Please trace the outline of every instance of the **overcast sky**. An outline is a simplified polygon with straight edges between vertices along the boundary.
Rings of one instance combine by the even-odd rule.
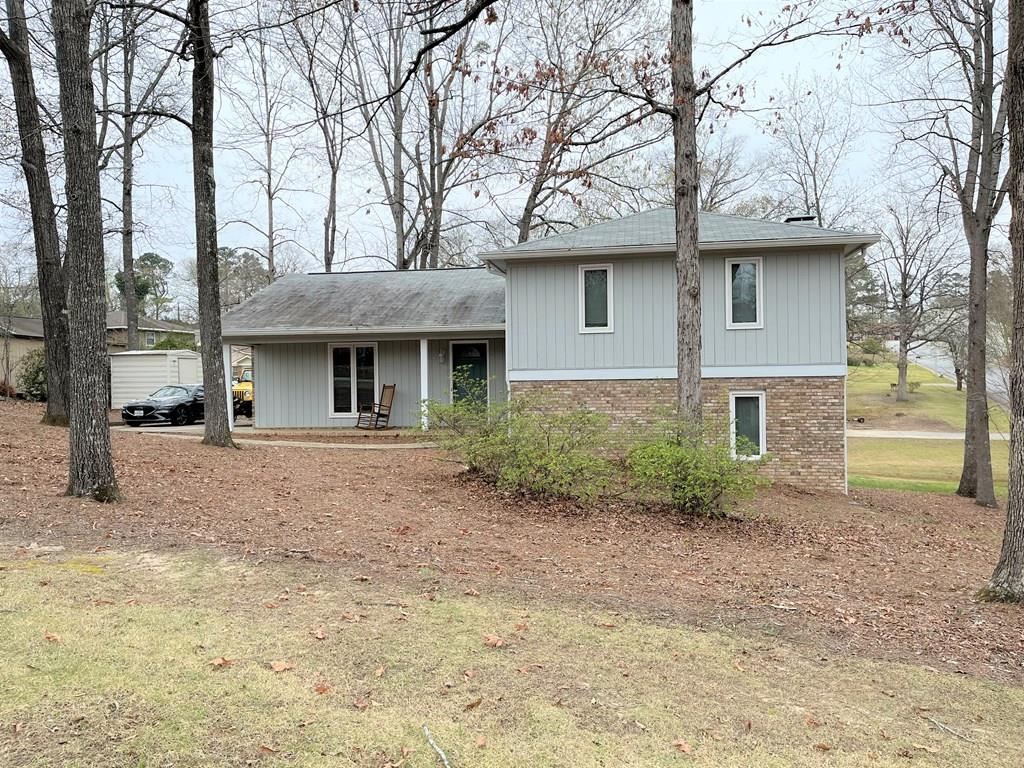
[[[136,195],[136,215],[142,225],[136,244],[137,255],[152,249],[180,264],[194,256],[190,144],[186,130],[169,122],[145,140],[142,156],[137,160],[139,186]],[[796,75],[809,81],[817,78],[823,87],[846,88],[870,75],[870,58],[849,49],[840,57],[836,41],[818,39],[759,53],[741,72],[752,104],[768,104],[770,97],[782,91],[785,79]],[[387,212],[381,204],[377,182],[369,169],[356,170],[343,176],[339,192],[340,215],[339,236],[347,230],[349,251],[387,254]],[[242,154],[223,147],[217,153],[218,211],[222,226],[220,245],[258,248],[264,242],[252,228],[230,221],[250,219],[262,224],[264,213],[258,190],[247,182]],[[322,198],[300,188],[315,186],[322,171],[314,162],[301,161],[296,164],[295,190],[282,195],[277,211],[280,226],[290,229],[296,243],[282,250],[308,270],[317,269],[321,237]],[[777,13],[779,3],[742,0],[703,0],[697,3],[695,14],[698,64],[719,62],[732,57],[727,45],[743,34],[742,16]],[[879,173],[880,162],[889,151],[890,139],[881,132],[866,131],[856,156],[851,158],[850,172],[868,179]],[[751,153],[763,152],[770,142],[760,119],[742,116],[729,119],[727,130],[747,136]],[[222,141],[236,137],[238,117],[223,94],[218,99],[218,137]],[[23,222],[9,216],[0,220],[0,241],[30,247]],[[0,184],[16,189],[24,182],[11,170],[0,175]],[[118,240],[108,240],[108,264],[115,265],[120,258]],[[117,197],[117,182],[110,182],[110,195]],[[182,66],[181,77],[187,83],[188,66]]]

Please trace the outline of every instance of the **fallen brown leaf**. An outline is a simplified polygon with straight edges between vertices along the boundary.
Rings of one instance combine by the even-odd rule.
[[[505,641],[499,636],[492,634],[484,634],[484,642],[487,647],[498,648],[505,646]]]
[[[236,662],[235,661],[222,656],[214,659],[209,662],[208,661],[209,665],[219,668],[232,665]]]
[[[374,671],[375,677],[379,678],[383,676],[387,670],[387,665],[381,665]]]
[[[311,634],[315,639],[320,640],[325,640],[327,636],[323,628],[318,628],[313,630]]]
[[[484,735],[480,735],[476,737],[475,743],[478,748],[485,748],[487,744],[487,739]]]
[[[684,739],[680,738],[672,742],[672,746],[681,753],[689,755],[692,754],[692,748],[690,744]]]
[[[270,663],[270,667],[273,671],[278,673],[294,669],[295,668],[295,664],[291,662],[282,660],[277,660]]]
[[[472,597],[480,597],[480,592],[473,588],[469,588],[465,590],[464,595]]]
[[[814,745],[814,749],[824,752],[829,751],[833,748],[830,744],[824,743],[818,743]]]
[[[478,707],[482,702],[482,697],[479,697],[467,703],[464,707],[464,711],[469,711],[474,709]]]
[[[260,744],[259,749],[260,753],[265,754],[275,754],[278,750],[268,745],[264,744]]]
[[[330,690],[330,686],[326,682],[320,681],[314,685],[314,690],[318,695],[322,695],[327,694]]]
[[[59,635],[46,631],[48,632],[44,632],[44,638],[48,641],[53,643],[57,643],[61,642],[61,638]]]
[[[353,702],[353,706],[357,709],[361,711],[365,710],[369,707],[371,702],[368,698],[364,697],[357,697]]]

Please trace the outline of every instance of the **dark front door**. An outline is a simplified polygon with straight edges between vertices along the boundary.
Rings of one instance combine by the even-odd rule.
[[[488,362],[487,357],[488,347],[486,342],[454,342],[451,347],[452,379],[452,394],[456,401],[471,395],[486,403],[488,396]]]

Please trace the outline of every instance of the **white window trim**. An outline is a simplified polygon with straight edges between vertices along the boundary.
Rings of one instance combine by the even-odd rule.
[[[372,347],[374,351],[374,401],[380,392],[379,379],[379,354],[377,342],[339,342],[328,344],[327,360],[328,402],[329,410],[328,414],[329,418],[352,418],[358,416],[355,374],[355,347]],[[334,412],[334,392],[333,351],[337,348],[350,348],[350,369],[352,376],[351,406],[354,410],[347,412]]]
[[[579,333],[583,334],[604,333],[614,333],[614,320],[613,309],[614,305],[613,278],[613,264],[581,264],[578,268],[578,311]],[[608,323],[606,327],[585,327],[585,298],[584,273],[588,271],[598,271],[604,269],[607,273],[607,303]]]
[[[147,331],[145,337],[145,342],[147,347],[153,347],[157,342],[156,332],[151,331]]]
[[[729,431],[731,455],[734,459],[749,460],[760,460],[767,452],[766,417],[766,397],[764,391],[729,391],[729,408],[730,416]],[[756,397],[759,401],[759,445],[759,453],[755,455],[736,455],[736,425],[735,400],[739,397]]]
[[[764,278],[763,257],[755,256],[751,257],[725,258],[725,290],[726,312],[726,326],[727,330],[760,329],[764,328],[764,313],[763,294]],[[756,320],[752,322],[733,322],[732,315],[733,306],[732,295],[732,289],[731,266],[735,264],[744,264],[753,262],[756,266]]]
[[[448,357],[449,387],[449,403],[454,403],[454,384],[453,380],[454,368],[454,362],[453,347],[457,344],[483,344],[486,350],[487,384],[487,405],[490,406],[491,357],[489,339],[453,339],[449,341]]]

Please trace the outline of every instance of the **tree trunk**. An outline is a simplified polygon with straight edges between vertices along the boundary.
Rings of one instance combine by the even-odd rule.
[[[1009,237],[1012,251],[1014,295],[1013,302],[1013,328],[1009,374],[1011,415],[1010,460],[1006,522],[1000,558],[984,594],[990,598],[1011,601],[1024,601],[1024,217],[1024,101],[1024,5],[1012,1],[1009,6],[1009,44],[1006,74],[1007,82],[1009,150],[1009,197],[1012,211]]]
[[[954,367],[954,371],[956,382],[956,391],[963,391],[964,376],[964,372],[962,368],[958,367]]]
[[[907,377],[909,346],[908,341],[902,333],[899,341],[897,367],[898,373],[896,398],[897,402],[905,402],[909,400]]]
[[[336,164],[332,162],[330,169],[329,192],[326,215],[324,221],[324,230],[325,234],[323,260],[325,273],[332,272],[336,251],[337,219],[337,191],[338,169]]]
[[[970,254],[968,337],[966,421],[963,468],[957,494],[966,497],[973,497],[980,506],[996,507],[992,472],[987,398],[986,351],[987,303],[986,299],[988,255],[986,241],[975,233],[969,240]]]
[[[134,75],[134,36],[133,9],[126,7],[122,9],[122,51],[124,106],[123,131],[121,209],[122,280],[126,321],[126,343],[128,351],[139,349],[138,334],[139,313],[134,266],[133,238],[134,234],[133,209],[134,162],[134,118],[130,115],[133,109],[132,90]]]
[[[26,180],[32,225],[44,338],[44,352],[48,395],[43,424],[64,426],[68,424],[69,337],[65,275],[62,267],[58,229],[32,67],[28,30],[23,0],[6,0],[9,31],[9,38],[0,33],[0,48],[9,66],[22,153],[21,164]]]
[[[701,399],[701,335],[700,262],[698,240],[698,189],[695,100],[695,89],[692,52],[693,9],[691,0],[673,0],[671,16],[671,46],[670,51],[673,100],[674,186],[676,241],[677,315],[677,404],[679,416],[695,425],[702,422]]]
[[[86,0],[53,0],[52,11],[63,129],[67,207],[67,267],[74,279],[69,281],[68,302],[70,337],[70,450],[68,495],[91,497],[99,501],[115,501],[118,495],[112,456],[108,415],[105,280],[102,213],[90,44],[91,4]]]
[[[213,139],[215,75],[213,46],[210,37],[209,14],[207,0],[189,0],[188,15],[190,40],[193,57],[192,92],[192,142],[195,213],[200,338],[202,346],[202,362],[205,393],[204,444],[235,448],[230,429],[223,357],[219,282]]]

